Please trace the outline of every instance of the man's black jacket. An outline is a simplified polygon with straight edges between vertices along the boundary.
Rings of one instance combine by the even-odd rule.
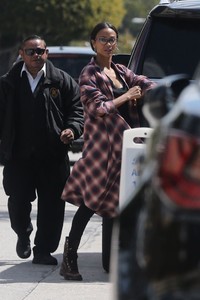
[[[46,65],[46,75],[42,87],[45,104],[47,135],[48,144],[51,148],[55,155],[61,158],[67,154],[68,147],[60,141],[60,134],[62,130],[69,128],[73,130],[75,139],[79,138],[82,134],[84,121],[83,116],[83,108],[80,99],[79,87],[75,80],[72,78],[65,72],[55,67],[51,62],[47,60]],[[13,154],[13,148],[16,132],[16,121],[18,117],[17,112],[17,105],[18,101],[17,88],[20,80],[22,65],[23,67],[23,61],[16,63],[7,74],[1,77],[0,82],[0,162],[3,164],[11,159]]]

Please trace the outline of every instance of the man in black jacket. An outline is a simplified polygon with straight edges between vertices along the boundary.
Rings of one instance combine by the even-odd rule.
[[[48,59],[48,52],[45,41],[40,37],[35,35],[27,38],[23,41],[19,51],[23,61],[17,62],[7,74],[1,77],[0,82],[0,162],[4,164],[3,177],[3,184],[5,192],[8,196],[8,208],[12,228],[18,236],[16,251],[19,257],[24,259],[30,257],[31,253],[30,235],[33,229],[30,214],[33,200],[38,199],[37,222],[37,229],[34,241],[32,264],[41,264],[56,265],[58,260],[50,254],[57,249],[60,239],[63,224],[65,203],[60,197],[62,190],[70,171],[68,150],[73,140],[79,138],[83,131],[83,109],[80,101],[79,86],[66,72],[56,68]]]

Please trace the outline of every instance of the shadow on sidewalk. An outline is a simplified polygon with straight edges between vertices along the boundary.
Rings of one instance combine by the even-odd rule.
[[[59,275],[60,266],[62,259],[62,254],[56,255],[55,256],[58,260],[58,265],[54,266],[36,265],[32,264],[31,260],[25,261],[18,260],[6,261],[0,261],[0,266],[1,270],[0,277],[0,284],[5,284],[20,283],[36,282],[68,283],[72,283],[72,281],[67,281]],[[109,274],[105,272],[102,266],[102,253],[79,253],[78,264],[80,273],[82,274],[84,283],[91,282],[97,282],[102,283],[109,282]]]

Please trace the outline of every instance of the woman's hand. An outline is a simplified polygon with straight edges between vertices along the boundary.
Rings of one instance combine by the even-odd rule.
[[[140,99],[142,96],[142,90],[140,86],[135,86],[131,88],[127,91],[127,92],[117,98],[114,99],[113,102],[116,108],[120,107],[122,105],[126,102],[129,101],[133,101],[135,106],[137,103],[137,99]]]
[[[132,100],[136,101],[134,100],[141,98],[142,94],[142,90],[141,90],[140,86],[135,86],[133,87],[128,90],[126,94],[127,96],[127,100]]]

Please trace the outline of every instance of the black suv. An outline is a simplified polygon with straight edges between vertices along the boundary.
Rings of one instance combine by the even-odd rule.
[[[156,81],[163,77],[170,75],[183,73],[188,75],[192,79],[195,70],[200,59],[200,0],[195,0],[169,1],[159,1],[164,4],[159,4],[151,10],[147,17],[142,29],[133,48],[128,66],[131,69],[137,74],[142,74],[148,76]]]
[[[195,79],[195,71],[199,63],[200,57],[200,0],[165,1],[161,0],[159,4],[150,11],[133,48],[128,66],[131,69],[137,74],[142,74],[147,76],[157,82],[167,76],[177,74],[187,74],[190,80]],[[115,283],[114,294],[113,300],[132,300],[151,299],[146,296],[146,287],[144,277],[138,266],[137,259],[135,252],[137,215],[138,208],[135,203],[137,203],[133,194],[133,199],[130,199],[121,211],[120,215],[115,224],[113,252],[112,259],[113,263]]]

